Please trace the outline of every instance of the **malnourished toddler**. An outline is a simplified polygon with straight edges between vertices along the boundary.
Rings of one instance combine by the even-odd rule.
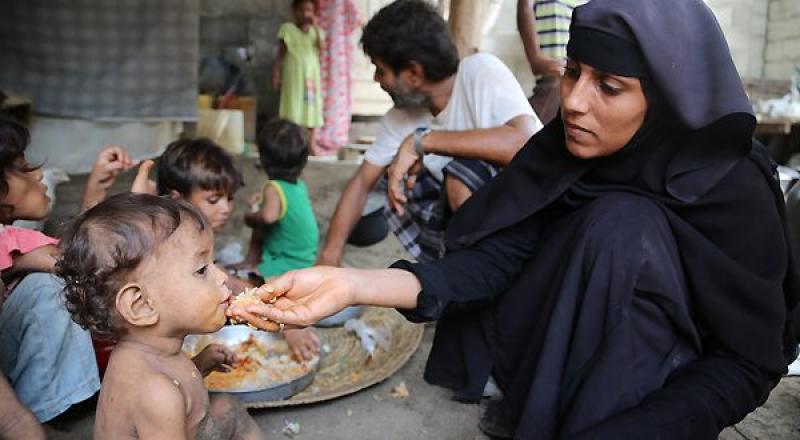
[[[56,269],[66,282],[65,293],[67,306],[76,322],[89,329],[95,336],[117,341],[106,371],[98,402],[94,438],[183,439],[262,439],[265,435],[245,410],[229,396],[210,399],[199,370],[180,350],[186,334],[210,333],[222,328],[231,292],[225,285],[226,274],[213,264],[213,232],[204,216],[187,203],[153,195],[128,193],[111,197],[78,217],[70,226],[60,245],[63,253]]]

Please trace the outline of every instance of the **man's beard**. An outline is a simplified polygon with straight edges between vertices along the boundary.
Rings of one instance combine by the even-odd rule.
[[[428,107],[430,102],[429,98],[424,94],[417,92],[411,92],[407,86],[399,80],[394,90],[390,91],[387,91],[393,101],[395,108],[401,109],[414,108]]]

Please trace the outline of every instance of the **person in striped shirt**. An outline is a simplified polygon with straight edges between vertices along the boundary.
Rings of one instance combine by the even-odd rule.
[[[532,72],[536,75],[536,84],[529,101],[542,122],[546,124],[554,118],[559,106],[559,80],[564,68],[572,12],[575,7],[586,2],[588,0],[517,0],[517,25]]]

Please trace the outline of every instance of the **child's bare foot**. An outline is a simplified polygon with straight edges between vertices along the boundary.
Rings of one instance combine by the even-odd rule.
[[[225,346],[220,344],[211,344],[206,347],[192,359],[193,362],[202,375],[206,376],[213,371],[226,371],[225,365],[233,365],[237,360],[235,353]]]
[[[294,358],[298,361],[309,361],[320,352],[320,340],[316,333],[310,328],[298,329],[287,330],[283,333]]]

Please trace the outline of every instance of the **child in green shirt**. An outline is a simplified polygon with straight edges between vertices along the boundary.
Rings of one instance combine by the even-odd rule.
[[[299,269],[313,266],[317,256],[319,231],[305,184],[299,177],[307,161],[309,151],[307,134],[300,126],[285,119],[273,120],[258,134],[257,141],[261,164],[269,179],[263,186],[261,192],[254,196],[254,209],[245,216],[245,223],[254,229],[246,263],[254,265],[263,277],[270,278],[294,269]]]

